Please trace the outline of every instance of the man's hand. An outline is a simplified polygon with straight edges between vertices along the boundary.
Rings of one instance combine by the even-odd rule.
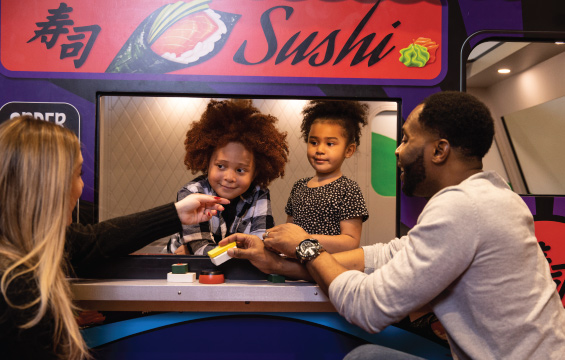
[[[302,240],[309,238],[309,234],[299,226],[291,223],[286,223],[284,224],[278,225],[266,231],[264,238],[265,246],[277,252],[279,252],[289,257],[296,258],[296,248]]]
[[[187,225],[197,224],[198,223],[207,221],[219,211],[225,210],[221,204],[229,204],[229,200],[215,196],[200,194],[190,194],[190,195],[175,203],[175,205],[180,220],[182,224]]]
[[[280,256],[266,249],[261,239],[256,236],[247,234],[237,233],[221,240],[218,245],[223,246],[235,241],[237,246],[228,250],[228,255],[234,258],[247,259],[256,267],[261,271],[267,274],[278,273],[280,267],[280,263],[284,261]]]

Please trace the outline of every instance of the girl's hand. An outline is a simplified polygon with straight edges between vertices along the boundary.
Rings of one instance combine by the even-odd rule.
[[[199,194],[190,194],[190,195],[175,203],[175,206],[181,223],[185,225],[189,225],[207,221],[219,211],[225,210],[221,204],[229,204],[229,200],[222,198],[209,195]]]

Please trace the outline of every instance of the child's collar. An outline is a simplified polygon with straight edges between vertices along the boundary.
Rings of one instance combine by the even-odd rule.
[[[242,194],[240,195],[240,199],[246,202],[249,202],[253,201],[254,194],[258,191],[258,186],[253,183],[252,183],[248,189]]]

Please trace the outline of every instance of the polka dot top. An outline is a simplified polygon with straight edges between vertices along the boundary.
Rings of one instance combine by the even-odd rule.
[[[360,187],[356,182],[343,176],[330,183],[319,187],[310,188],[306,185],[312,177],[300,179],[294,184],[285,209],[286,214],[293,217],[293,223],[301,227],[310,234],[337,235],[341,234],[340,221],[357,217],[361,217],[363,222],[368,219],[368,211]]]

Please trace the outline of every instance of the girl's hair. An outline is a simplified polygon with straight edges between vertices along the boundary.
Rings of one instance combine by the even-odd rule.
[[[247,150],[253,153],[254,157],[256,173],[254,183],[262,187],[267,187],[272,180],[284,176],[284,169],[288,159],[289,150],[286,138],[286,132],[281,132],[274,126],[278,119],[271,115],[263,114],[253,105],[251,100],[236,99],[220,101],[211,99],[199,121],[193,123],[187,133],[185,143],[186,154],[184,163],[193,174],[201,171],[206,174],[208,170],[210,158],[215,150],[224,146],[231,142],[241,143]]]
[[[15,310],[32,313],[20,327],[26,330],[36,325],[47,315],[54,321],[53,350],[62,359],[88,357],[87,349],[74,316],[69,283],[66,279],[66,263],[64,259],[65,235],[70,206],[70,194],[72,175],[80,155],[80,145],[76,136],[69,130],[55,124],[35,119],[30,116],[23,116],[5,122],[0,127],[0,221],[0,269],[3,273],[0,282],[0,289],[7,304]],[[23,302],[15,297],[23,292],[29,296]],[[29,288],[17,288],[23,284]]]
[[[344,130],[344,136],[347,140],[347,145],[355,143],[358,147],[360,144],[361,128],[367,124],[367,119],[368,105],[356,101],[334,100],[311,100],[304,108],[302,112],[303,116],[303,121],[301,125],[301,129],[304,140],[308,143],[308,138],[311,127],[314,122],[318,120],[327,121],[340,125]]]

